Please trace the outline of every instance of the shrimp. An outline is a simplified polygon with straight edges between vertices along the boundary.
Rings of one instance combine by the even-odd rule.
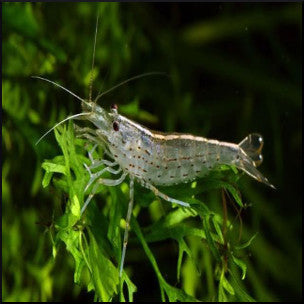
[[[218,165],[233,165],[246,173],[255,179],[271,187],[274,187],[256,168],[263,160],[261,152],[263,145],[263,140],[262,136],[256,133],[250,134],[238,144],[223,142],[216,140],[212,140],[190,134],[168,133],[163,133],[150,130],[118,113],[116,106],[109,112],[94,103],[83,103],[83,112],[91,113],[84,117],[96,126],[96,141],[100,140],[107,148],[115,163],[125,172],[147,187],[152,189],[156,186],[169,186],[192,181],[203,176]],[[180,202],[181,205],[188,205]]]
[[[256,133],[250,134],[238,144],[223,142],[189,134],[169,133],[164,133],[153,131],[118,113],[117,105],[112,106],[110,112],[96,104],[98,99],[110,91],[131,80],[150,75],[157,74],[152,72],[139,75],[129,79],[98,95],[93,102],[91,98],[92,84],[91,82],[89,100],[82,99],[74,93],[60,85],[48,79],[38,76],[32,77],[49,82],[71,94],[81,102],[83,112],[68,117],[57,124],[42,136],[36,144],[56,127],[69,119],[85,119],[92,123],[95,128],[81,128],[76,125],[76,130],[80,136],[95,144],[89,155],[91,162],[90,166],[84,164],[89,174],[90,178],[84,190],[87,191],[92,184],[93,186],[81,210],[82,215],[98,189],[100,185],[115,186],[120,184],[129,176],[129,200],[120,266],[119,275],[122,276],[134,199],[134,185],[135,181],[151,191],[157,196],[169,202],[185,207],[190,207],[189,203],[172,198],[158,190],[157,186],[165,186],[176,185],[193,181],[204,176],[218,165],[233,165],[258,181],[275,188],[256,168],[263,162],[262,154],[263,140],[262,136]],[[97,146],[101,146],[110,159],[94,160],[92,155]],[[106,179],[101,176],[105,171],[119,177],[115,179]],[[93,70],[96,39],[97,30],[96,29],[93,57],[92,70]],[[103,164],[104,168],[92,174],[92,170],[97,168]]]
[[[95,184],[81,210],[82,215],[100,185],[115,186],[121,184],[129,175],[130,183],[130,199],[128,208],[120,269],[120,277],[122,273],[128,238],[128,233],[134,199],[134,181],[138,182],[144,187],[151,190],[157,196],[167,201],[185,207],[190,207],[189,203],[170,197],[158,190],[156,186],[167,186],[190,182],[205,175],[219,165],[233,165],[258,181],[275,188],[256,168],[263,161],[262,154],[263,140],[262,136],[253,132],[238,144],[223,142],[189,134],[163,133],[150,130],[118,113],[117,106],[112,106],[109,112],[95,103],[82,100],[83,113],[71,116],[61,122],[81,116],[95,125],[96,129],[78,127],[77,131],[90,141],[95,143],[93,150],[99,145],[104,148],[107,155],[111,157],[112,161],[104,159],[96,162],[92,156],[93,151],[88,152],[92,162],[90,166],[86,166],[90,179],[85,189],[86,191],[94,182]],[[115,175],[122,174],[118,179],[105,179],[100,176],[107,171]],[[93,174],[91,170],[101,165],[106,165],[101,171]],[[114,169],[115,165],[119,168]]]

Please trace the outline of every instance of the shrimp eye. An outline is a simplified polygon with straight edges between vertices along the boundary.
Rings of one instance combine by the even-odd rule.
[[[113,124],[113,130],[115,131],[119,131],[119,125],[117,121],[114,121]]]

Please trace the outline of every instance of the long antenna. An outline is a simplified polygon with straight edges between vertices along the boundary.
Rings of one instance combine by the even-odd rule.
[[[129,82],[143,77],[155,75],[160,75],[169,77],[166,73],[162,72],[147,72],[149,73],[145,73],[137,75],[119,83],[106,91],[100,94],[95,98],[94,102],[97,102],[98,99],[106,94],[123,85]]]
[[[85,113],[80,113],[73,115],[70,116],[59,122],[49,130],[40,137],[35,144],[35,145],[39,145],[37,144],[47,135],[58,126],[67,121],[67,120],[74,119],[80,116],[84,116],[92,114],[88,112],[83,112]]]
[[[38,76],[31,76],[31,78],[34,78],[42,80],[50,83],[64,90],[70,94],[75,97],[79,100],[83,102],[85,102],[85,100],[84,100],[77,95],[71,91],[62,86],[55,82],[45,78]]]
[[[92,96],[93,80],[93,73],[95,57],[96,42],[97,38],[98,26],[99,14],[97,14],[96,26],[95,31],[94,46],[93,50],[92,65],[90,79],[89,96],[89,102],[93,101],[92,100]]]

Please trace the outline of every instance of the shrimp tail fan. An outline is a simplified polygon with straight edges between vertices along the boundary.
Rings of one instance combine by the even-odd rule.
[[[262,151],[263,145],[264,143],[263,138],[260,134],[252,133],[242,140],[238,145],[241,149],[244,154],[241,158],[237,165],[239,168],[255,179],[275,189],[275,187],[269,182],[267,178],[262,175],[256,168],[261,164],[263,160]]]

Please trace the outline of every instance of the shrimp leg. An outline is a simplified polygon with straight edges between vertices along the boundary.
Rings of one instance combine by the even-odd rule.
[[[77,134],[76,137],[79,138],[84,138],[90,140],[90,141],[95,143],[103,147],[100,142],[97,138],[89,134],[85,133],[83,134]]]
[[[74,127],[77,134],[80,135],[86,133],[88,133],[94,136],[96,135],[96,133],[94,129],[87,127],[81,127],[76,124],[74,124]]]
[[[85,188],[85,192],[88,189],[91,184],[105,172],[109,172],[116,175],[116,174],[120,173],[122,169],[120,167],[117,169],[116,170],[110,167],[106,167],[100,171],[95,173],[92,173],[89,167],[84,163],[84,165],[86,169],[89,173],[90,177],[90,179]]]
[[[178,204],[185,207],[190,207],[189,203],[185,202],[172,198],[161,192],[154,186],[151,184],[146,182],[142,182],[142,185],[153,192],[156,196],[160,197],[169,202]]]
[[[87,139],[93,143],[95,143],[95,146],[92,148],[91,153],[95,150],[98,145],[101,146],[104,151],[107,155],[111,156],[111,153],[109,152],[105,142],[98,139],[103,139],[97,136],[96,137],[96,133],[93,129],[86,127],[79,127],[78,125],[74,124],[74,127],[77,134],[76,135],[77,138],[83,138]]]
[[[100,184],[107,186],[114,186],[118,185],[122,183],[126,177],[128,173],[126,172],[124,172],[119,179],[115,180],[99,178],[96,182],[96,183],[90,194],[86,200],[81,210],[81,216],[94,196]]]
[[[123,247],[120,265],[119,277],[120,276],[121,278],[122,274],[125,257],[128,240],[129,233],[130,221],[132,213],[134,200],[134,177],[130,176],[130,187],[129,185],[130,191],[130,199],[128,207],[127,215],[126,220],[126,225],[124,233]]]
[[[113,167],[117,165],[118,165],[118,163],[114,161],[112,162],[108,160],[104,159],[98,160],[98,161],[94,159],[92,155],[94,151],[98,145],[96,143],[93,148],[88,152],[88,156],[91,161],[91,165],[87,167],[90,169],[93,169],[98,167],[102,165],[105,165],[109,167]],[[89,173],[91,172],[88,169]]]
[[[90,166],[87,166],[91,169],[97,168],[98,167],[102,165],[107,165],[105,166],[113,167],[117,165],[118,165],[118,163],[114,161],[114,162],[109,161],[105,159],[102,159],[98,161],[94,160]]]

